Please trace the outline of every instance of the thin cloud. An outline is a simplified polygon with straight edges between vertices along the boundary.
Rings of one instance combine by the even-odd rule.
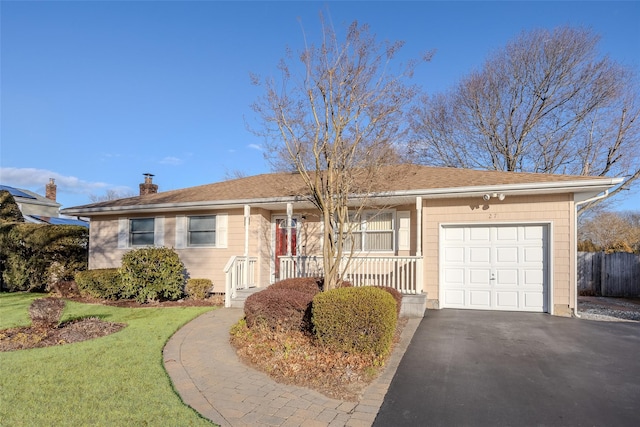
[[[176,157],[168,156],[159,161],[160,164],[175,165],[180,165],[184,163],[184,160]]]
[[[116,189],[125,190],[127,187],[115,187],[103,182],[95,182],[85,181],[73,176],[67,176],[46,169],[26,168],[0,167],[0,183],[14,187],[27,189],[35,192],[44,194],[44,189],[50,178],[54,179],[59,192],[75,194],[92,194],[110,189]]]
[[[250,144],[249,143],[248,148],[254,149],[259,151],[263,151],[263,149],[261,145],[255,144]]]

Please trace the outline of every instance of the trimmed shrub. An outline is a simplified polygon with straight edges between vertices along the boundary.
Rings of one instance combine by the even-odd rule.
[[[143,303],[162,299],[175,300],[182,297],[185,282],[184,267],[177,254],[174,250],[162,247],[158,248],[152,247],[132,250],[123,255],[120,273],[122,284],[122,296],[126,298],[133,298],[138,302]]]
[[[400,314],[402,303],[402,293],[401,293],[397,290],[396,289],[385,286],[374,286],[381,289],[389,293],[394,299],[396,303],[396,308],[397,316],[401,315]]]
[[[79,289],[75,281],[71,280],[72,281],[60,281],[53,283],[50,287],[50,291],[57,296],[63,298],[71,298],[76,297],[80,295]]]
[[[286,289],[293,290],[301,292],[308,292],[314,295],[322,290],[323,282],[323,278],[308,277],[303,278],[295,278],[285,279],[277,282],[272,285],[266,289]]]
[[[185,292],[189,298],[197,300],[203,300],[208,297],[213,285],[211,279],[188,279],[185,288]]]
[[[318,294],[314,297],[312,307],[312,321],[315,335],[321,344],[326,345],[334,349],[351,353],[374,354],[378,356],[386,356],[390,350],[397,322],[396,303],[390,293],[376,287],[346,287],[332,290]]]
[[[75,280],[81,295],[87,295],[96,298],[111,300],[115,300],[119,298],[122,291],[122,284],[119,272],[117,268],[109,268],[107,269],[96,269],[83,271],[76,273]]]
[[[315,295],[320,291],[321,279],[313,278],[298,278],[284,280],[274,284],[262,291],[248,297],[245,302],[244,309],[247,326],[250,328],[260,326],[268,327],[273,330],[286,331],[311,331],[311,303]]]
[[[34,328],[43,329],[53,329],[59,324],[65,305],[65,301],[61,299],[52,297],[47,297],[34,300],[29,307],[29,314]]]

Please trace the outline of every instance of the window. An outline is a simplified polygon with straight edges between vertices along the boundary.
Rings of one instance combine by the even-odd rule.
[[[216,242],[216,216],[193,216],[188,218],[188,246],[215,246]]]
[[[129,241],[131,246],[154,246],[154,242],[155,218],[142,218],[140,219],[130,219],[129,224]]]
[[[351,215],[350,220],[352,223],[352,234],[350,239],[348,236],[345,245],[349,251],[352,246],[354,251],[383,251],[387,252],[394,251],[394,217],[392,212],[364,212],[359,216]]]

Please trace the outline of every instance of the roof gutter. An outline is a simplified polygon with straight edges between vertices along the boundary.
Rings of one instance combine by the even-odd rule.
[[[512,184],[505,184],[485,186],[472,186],[445,188],[441,188],[429,190],[407,190],[395,191],[373,194],[368,197],[402,196],[442,197],[443,195],[451,197],[463,197],[481,195],[488,192],[509,192],[513,194],[538,190],[554,190],[561,191],[570,190],[573,192],[582,191],[597,190],[603,191],[605,189],[623,182],[623,178],[612,178],[608,179],[588,180],[562,182],[557,181],[540,183]]]

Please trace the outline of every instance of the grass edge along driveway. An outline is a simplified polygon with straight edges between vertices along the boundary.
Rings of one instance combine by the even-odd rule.
[[[168,339],[183,325],[197,316],[213,308],[207,307],[136,308],[124,308],[78,303],[68,301],[61,321],[86,317],[98,317],[106,321],[127,323],[127,327],[112,335],[83,342],[51,347],[0,353],[0,425],[23,426],[41,425],[78,426],[134,425],[139,426],[211,426],[212,424],[183,403],[174,390],[163,365],[162,350]],[[28,308],[32,300],[45,295],[2,293],[0,297],[0,329],[29,325]]]

